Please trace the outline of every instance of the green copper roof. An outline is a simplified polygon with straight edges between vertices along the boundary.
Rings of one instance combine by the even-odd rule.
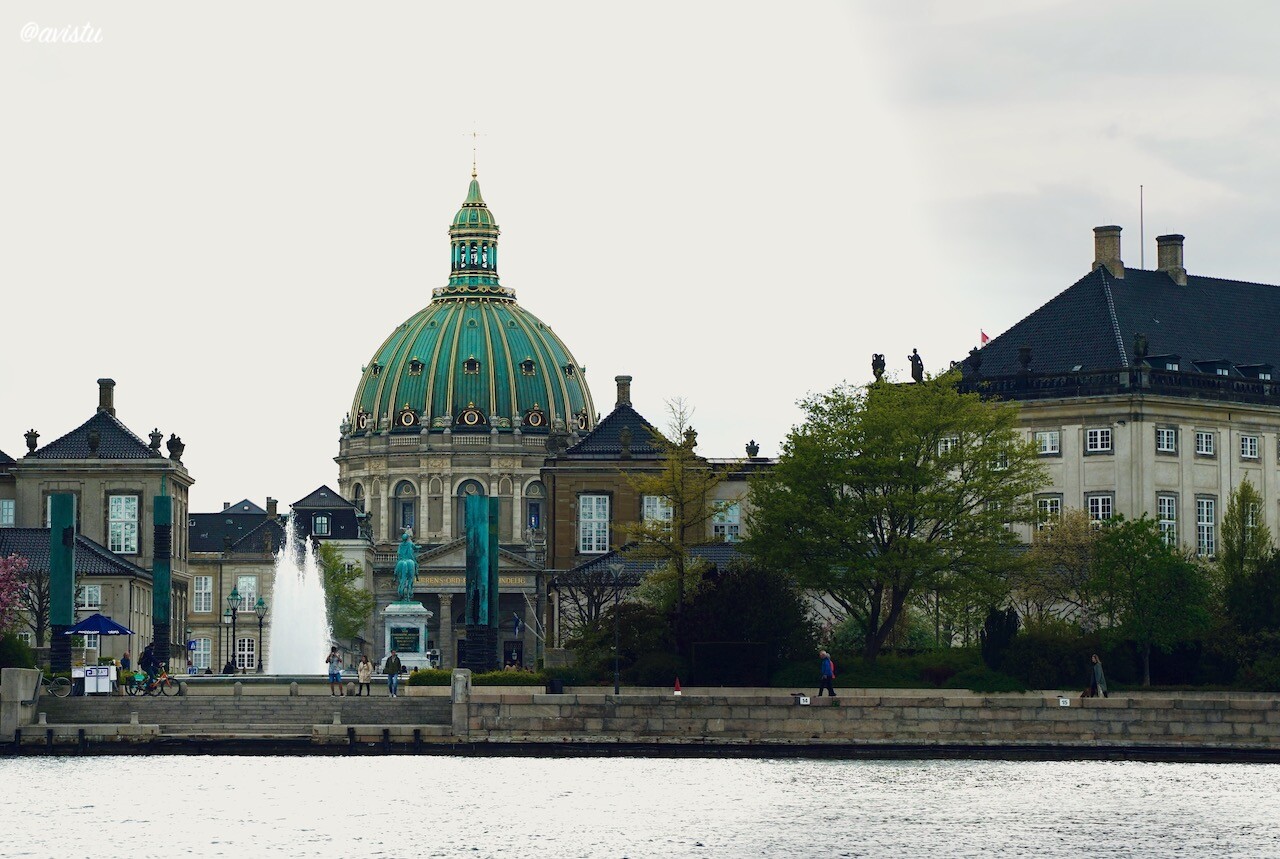
[[[394,330],[363,369],[349,417],[352,433],[444,431],[513,431],[518,425],[523,432],[546,432],[557,419],[571,429],[589,430],[595,426],[595,411],[582,367],[550,328],[516,303],[514,291],[501,287],[497,273],[497,228],[473,175],[467,198],[449,229],[451,275],[447,286],[434,290],[432,302]],[[474,212],[483,216],[472,222]]]

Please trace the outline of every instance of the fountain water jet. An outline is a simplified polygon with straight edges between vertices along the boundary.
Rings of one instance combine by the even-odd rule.
[[[292,526],[286,528],[286,543],[275,559],[275,581],[272,599],[270,629],[266,668],[268,673],[280,675],[325,674],[324,658],[328,653],[332,636],[328,620],[321,573],[313,546],[308,542],[299,540]]]

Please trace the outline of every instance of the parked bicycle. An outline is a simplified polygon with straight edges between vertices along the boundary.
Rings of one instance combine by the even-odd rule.
[[[52,694],[56,697],[63,698],[69,696],[72,690],[71,681],[66,677],[61,676],[47,677],[42,675],[40,684],[42,693]]]
[[[131,696],[142,695],[153,695],[176,696],[180,694],[179,681],[166,672],[162,672],[152,679],[144,672],[139,671],[130,676],[132,681],[125,686],[126,693]]]

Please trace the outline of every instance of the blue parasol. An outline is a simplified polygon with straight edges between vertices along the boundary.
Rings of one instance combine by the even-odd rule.
[[[99,613],[95,613],[77,623],[63,632],[64,635],[82,635],[86,634],[111,635],[133,635],[133,631],[109,618]]]

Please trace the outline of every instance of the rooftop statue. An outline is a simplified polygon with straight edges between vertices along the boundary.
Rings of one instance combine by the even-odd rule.
[[[397,593],[399,601],[411,601],[413,596],[413,590],[417,575],[416,549],[407,528],[402,536],[395,568],[395,572],[397,583]]]
[[[911,364],[911,374],[914,382],[921,383],[924,381],[923,374],[924,374],[922,357],[919,355],[917,349],[913,348],[912,354],[907,357]]]

